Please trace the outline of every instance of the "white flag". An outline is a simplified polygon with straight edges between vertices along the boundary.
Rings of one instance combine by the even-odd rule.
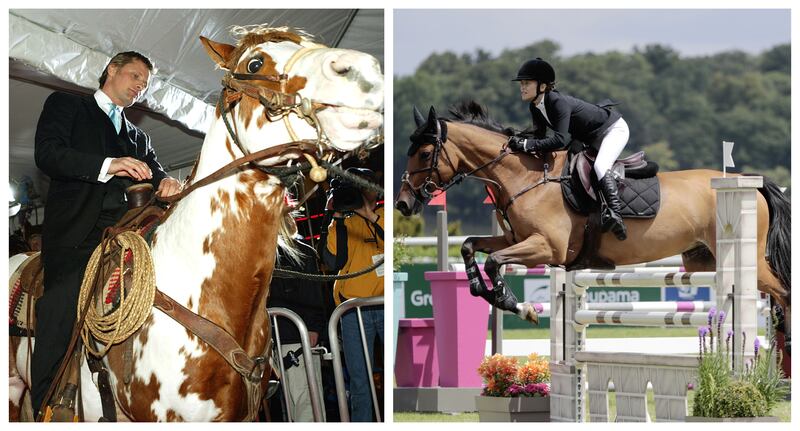
[[[732,151],[734,144],[734,142],[723,141],[723,147],[724,167],[735,167],[735,165],[732,156]]]

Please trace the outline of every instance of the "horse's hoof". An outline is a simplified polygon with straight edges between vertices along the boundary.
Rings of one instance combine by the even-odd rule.
[[[525,320],[532,323],[538,327],[539,322],[539,318],[538,313],[530,303],[524,302],[519,304],[520,308],[518,315]]]

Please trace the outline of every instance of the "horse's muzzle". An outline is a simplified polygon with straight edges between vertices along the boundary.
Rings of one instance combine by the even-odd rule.
[[[417,199],[410,193],[404,193],[402,190],[398,195],[395,202],[395,209],[401,212],[402,215],[407,217],[412,215],[417,214],[421,211],[422,207],[421,202]]]

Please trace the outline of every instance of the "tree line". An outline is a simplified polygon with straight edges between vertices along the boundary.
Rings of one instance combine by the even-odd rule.
[[[491,117],[504,125],[522,130],[531,124],[527,103],[520,101],[518,83],[511,82],[523,61],[541,56],[555,67],[557,78],[557,88],[564,93],[592,102],[609,98],[619,103],[617,108],[630,126],[631,134],[625,154],[643,150],[665,170],[704,168],[721,169],[723,140],[737,142],[733,153],[737,172],[754,172],[768,176],[782,186],[790,187],[790,44],[778,45],[755,55],[739,51],[727,51],[708,56],[684,57],[668,46],[656,44],[634,49],[632,53],[610,52],[562,56],[557,42],[544,40],[519,49],[506,50],[495,56],[483,50],[461,55],[449,52],[431,54],[410,76],[395,77],[394,84],[394,186],[398,191],[400,175],[405,169],[408,138],[415,128],[411,108],[416,105],[424,114],[433,105],[441,116],[453,105],[462,101],[474,100],[486,107]],[[451,220],[461,220],[466,233],[488,233],[488,206],[478,204],[486,198],[484,188],[467,184],[449,190],[447,205]],[[426,219],[435,212],[426,210]]]

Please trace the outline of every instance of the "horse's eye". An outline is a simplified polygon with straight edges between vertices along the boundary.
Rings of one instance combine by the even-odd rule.
[[[248,62],[247,67],[247,71],[250,73],[255,73],[259,71],[263,65],[264,61],[262,57],[255,57]]]
[[[431,152],[421,152],[420,155],[421,160],[425,161],[429,160],[431,156]]]

